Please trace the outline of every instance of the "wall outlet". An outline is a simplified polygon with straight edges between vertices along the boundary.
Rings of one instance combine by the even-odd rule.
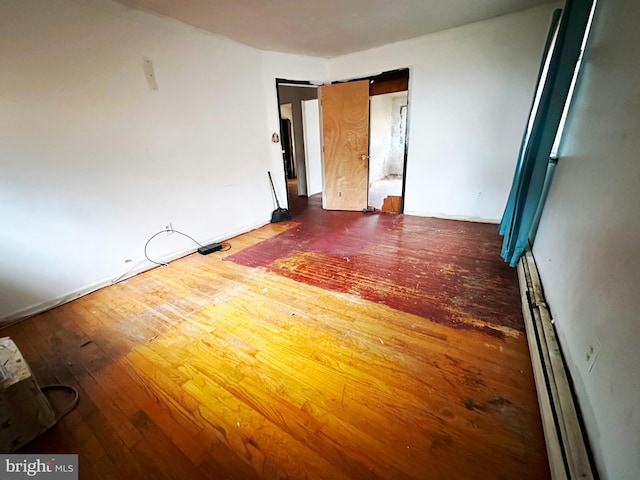
[[[174,233],[173,230],[172,224],[170,223],[166,223],[164,227],[164,231],[165,231],[167,235],[170,235]]]
[[[587,363],[588,371],[591,372],[597,359],[600,352],[600,343],[596,340],[590,344],[587,350],[585,357]]]

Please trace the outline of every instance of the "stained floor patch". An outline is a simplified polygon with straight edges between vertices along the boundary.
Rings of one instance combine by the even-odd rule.
[[[505,264],[499,256],[501,242],[496,225],[397,215],[376,215],[353,212],[333,212],[310,207],[294,219],[295,226],[280,234],[227,257],[231,261],[247,266],[264,268],[297,281],[335,291],[347,293],[440,323],[460,328],[475,328],[493,335],[501,335],[500,330],[491,327],[506,327],[523,332],[523,327],[516,271]]]

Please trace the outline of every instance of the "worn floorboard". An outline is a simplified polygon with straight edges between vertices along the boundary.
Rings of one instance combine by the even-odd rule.
[[[230,240],[232,251],[205,256],[191,255],[1,330],[19,345],[40,384],[65,383],[79,388],[80,405],[55,427],[25,447],[23,452],[80,453],[80,478],[363,479],[544,479],[549,475],[526,339],[523,332],[516,273],[501,262],[496,226],[401,216],[321,211],[317,196],[308,200],[291,198],[292,221],[265,227]]]

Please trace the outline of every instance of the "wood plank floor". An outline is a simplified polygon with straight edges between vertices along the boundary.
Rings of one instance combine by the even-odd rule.
[[[41,385],[61,383],[75,386],[80,392],[80,405],[52,429],[22,450],[36,453],[80,453],[80,478],[291,479],[543,479],[549,476],[531,368],[520,313],[516,274],[501,262],[496,226],[420,218],[322,211],[313,197],[309,205],[292,202],[293,221],[266,226],[231,240],[232,251],[204,256],[194,254],[1,330],[0,335],[14,338]]]

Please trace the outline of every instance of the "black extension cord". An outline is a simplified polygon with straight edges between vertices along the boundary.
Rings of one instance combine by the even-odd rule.
[[[192,240],[198,247],[197,252],[203,255],[207,255],[216,251],[226,251],[230,250],[231,246],[228,242],[220,243],[214,243],[206,245],[201,244],[191,236],[174,229],[168,229],[166,230],[161,230],[150,237],[145,244],[144,251],[145,258],[152,263],[163,266],[168,266],[168,263],[154,261],[148,256],[147,251],[148,246],[151,241],[152,240],[159,235],[165,233],[177,233]],[[222,248],[226,246],[226,248]]]

